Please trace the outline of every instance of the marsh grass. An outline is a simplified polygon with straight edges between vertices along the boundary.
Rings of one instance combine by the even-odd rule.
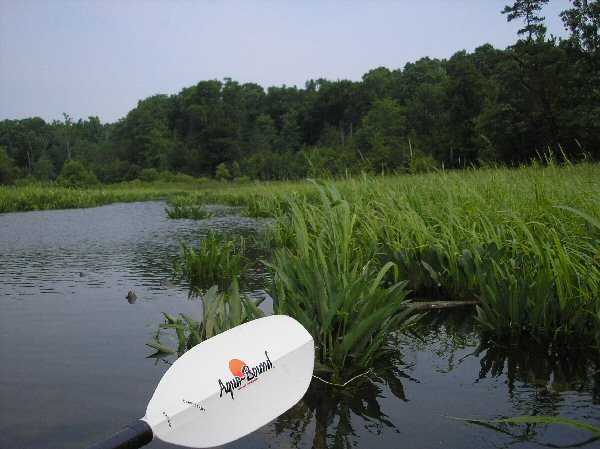
[[[165,323],[160,325],[153,342],[146,344],[162,354],[181,354],[209,338],[251,320],[265,316],[259,307],[262,300],[255,302],[244,293],[239,292],[238,281],[234,278],[227,292],[219,292],[216,285],[205,291],[196,291],[196,295],[202,302],[202,315],[197,319],[186,314],[182,314],[177,317],[164,313]],[[169,343],[165,342],[165,332],[168,339],[176,343],[177,347],[173,348]]]
[[[207,219],[213,217],[214,213],[211,211],[199,206],[183,206],[173,205],[164,209],[168,217],[172,219],[189,219],[198,220]]]
[[[522,337],[570,345],[600,344],[600,164],[588,163],[557,165],[550,159],[515,169],[492,167],[449,172],[441,170],[434,173],[385,177],[364,176],[328,182],[326,190],[334,187],[340,197],[330,195],[328,212],[335,212],[338,203],[350,207],[354,239],[350,242],[326,233],[334,225],[324,213],[316,220],[314,207],[323,207],[323,192],[310,183],[285,183],[249,186],[243,190],[210,191],[210,201],[242,205],[259,204],[256,215],[280,215],[279,221],[264,232],[261,239],[268,246],[278,249],[270,270],[291,270],[293,277],[280,276],[279,287],[289,281],[289,292],[300,275],[300,266],[307,272],[325,271],[309,258],[324,257],[338,276],[348,279],[348,272],[341,260],[352,260],[373,271],[372,280],[390,261],[394,269],[387,268],[381,284],[406,283],[407,298],[478,301],[477,318],[482,328],[496,341],[517,343]],[[324,233],[317,246],[313,241],[320,232]]]
[[[584,422],[577,420],[553,416],[520,416],[518,417],[505,418],[492,420],[491,422],[514,424],[542,424],[563,425],[575,429],[584,431],[596,436],[600,436],[600,427]]]
[[[175,280],[179,282],[184,281],[189,285],[189,297],[197,296],[204,289],[214,285],[224,288],[236,279],[244,279],[252,262],[245,256],[246,242],[241,236],[231,236],[224,234],[219,234],[211,231],[200,240],[199,246],[195,248],[180,242],[180,256],[173,257],[171,261]]]
[[[388,185],[387,195],[372,192],[378,187],[371,187],[371,200],[364,206],[374,211],[372,221],[382,243],[379,262],[392,261],[398,265],[400,279],[408,280],[408,287],[419,297],[442,297],[446,299],[475,299],[479,301],[477,319],[497,339],[515,341],[524,336],[570,344],[598,344],[600,275],[599,254],[600,229],[598,219],[600,208],[599,165],[583,164],[578,166],[535,168],[478,170],[413,177],[411,184]]]
[[[286,213],[289,199],[284,199],[279,196],[273,197],[269,197],[253,196],[246,201],[241,213],[243,216],[255,218],[259,218],[263,217],[265,218],[282,216]]]
[[[291,225],[295,239],[293,244],[277,250],[273,263],[269,265],[273,281],[270,290],[276,313],[294,316],[313,336],[316,347],[317,371],[329,373],[332,382],[341,383],[367,369],[372,359],[385,353],[388,336],[393,331],[409,326],[414,318],[409,318],[410,310],[403,308],[407,294],[405,282],[385,283],[385,277],[390,272],[394,272],[396,266],[390,262],[379,268],[372,262],[376,249],[374,230],[361,220],[351,204],[343,198],[335,187],[316,185],[322,202],[316,205],[290,200]]]
[[[156,200],[168,198],[172,196],[188,196],[199,187],[195,184],[172,183],[174,184],[156,183],[129,182],[115,185],[102,185],[93,187],[71,188],[52,183],[42,184],[32,184],[20,186],[0,186],[0,213],[24,211],[59,209],[86,208],[101,206],[114,203]]]
[[[522,167],[518,169],[493,168],[386,178],[363,177],[327,183],[340,194],[330,195],[328,211],[315,219],[315,194],[301,194],[302,200],[290,200],[285,217],[262,238],[272,246],[287,248],[278,252],[271,270],[296,270],[295,276],[280,276],[279,284],[290,282],[286,290],[293,291],[300,266],[308,273],[320,272],[317,263],[308,262],[310,257],[323,258],[331,265],[327,268],[347,277],[348,272],[341,260],[354,260],[378,273],[391,262],[395,268],[387,270],[382,280],[389,285],[402,280],[410,298],[478,301],[477,318],[482,328],[496,341],[516,343],[524,337],[567,345],[600,345],[600,182],[600,164],[558,165]],[[326,230],[341,224],[330,222],[337,206],[343,203],[353,212],[347,218],[356,236],[351,242],[340,238],[342,231],[330,236]],[[317,244],[312,241],[320,232],[324,235]],[[317,188],[318,198],[323,196],[322,188]]]

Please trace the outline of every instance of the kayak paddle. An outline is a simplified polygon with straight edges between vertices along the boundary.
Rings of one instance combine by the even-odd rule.
[[[314,348],[312,336],[296,320],[284,315],[276,315],[254,320],[217,335],[196,346],[181,356],[165,374],[159,383],[149,403],[144,417],[100,442],[88,447],[88,449],[134,449],[149,443],[155,436],[166,442],[182,446],[202,448],[222,445],[248,434],[269,422],[296,404],[304,395],[311,381],[314,362]]]

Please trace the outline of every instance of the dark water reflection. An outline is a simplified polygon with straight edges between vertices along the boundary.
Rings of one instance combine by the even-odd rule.
[[[162,202],[105,206],[86,210],[36,212],[0,215],[0,448],[78,448],[90,443],[142,416],[157,383],[173,360],[148,358],[153,351],[143,345],[152,339],[163,313],[200,315],[199,301],[188,301],[185,286],[171,285],[169,257],[178,253],[180,240],[195,244],[211,229],[253,235],[265,222],[240,217],[233,208],[216,207],[217,217],[202,222],[166,219]],[[286,414],[256,432],[226,446],[231,449],[282,448],[480,448],[599,447],[589,435],[563,426],[529,425],[499,427],[502,432],[448,418],[449,416],[482,419],[524,415],[557,415],[600,425],[600,364],[597,352],[559,352],[549,348],[526,346],[501,348],[487,347],[474,327],[472,314],[466,309],[429,314],[422,328],[410,334],[396,336],[399,350],[378,361],[370,372],[356,380],[352,389],[335,388],[314,378],[306,397]],[[253,294],[260,297],[266,274],[257,267],[252,283]],[[130,305],[124,297],[130,289],[137,293],[137,301]],[[154,449],[174,447],[157,441],[147,446]]]
[[[597,395],[600,382],[599,354],[587,352],[562,354],[540,347],[526,347],[502,349],[485,347],[473,325],[472,314],[459,311],[435,313],[426,320],[427,326],[411,334],[398,337],[400,350],[377,362],[372,373],[359,380],[352,390],[335,388],[314,379],[304,400],[289,413],[278,419],[270,433],[275,440],[273,447],[346,449],[353,447],[464,448],[597,447],[599,438],[567,427],[554,425],[496,425],[496,430],[453,419],[449,417],[488,419],[525,415],[549,415],[582,420],[596,425],[600,425],[600,402]]]

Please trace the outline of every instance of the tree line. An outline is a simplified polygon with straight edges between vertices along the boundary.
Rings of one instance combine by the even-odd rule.
[[[174,95],[155,95],[143,100],[120,121],[103,125],[97,117],[75,121],[68,115],[49,124],[39,117],[0,121],[0,183],[31,177],[41,180],[67,179],[64,170],[83,171],[89,182],[116,182],[138,178],[151,180],[174,173],[221,178],[290,179],[326,173],[334,176],[348,172],[414,172],[435,167],[458,168],[485,163],[518,164],[551,152],[557,157],[600,159],[600,4],[594,0],[576,0],[560,15],[570,37],[562,39],[548,36],[540,10],[549,0],[518,0],[501,11],[509,21],[517,20],[523,23],[515,44],[501,51],[486,43],[473,52],[459,51],[448,59],[423,58],[396,70],[380,67],[367,72],[360,81],[316,79],[308,81],[303,88],[284,86],[266,88],[253,83],[240,83],[231,79],[202,81]]]

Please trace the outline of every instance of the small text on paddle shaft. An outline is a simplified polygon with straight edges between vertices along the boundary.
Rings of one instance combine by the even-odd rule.
[[[190,400],[183,399],[183,403],[190,405],[201,411],[206,411],[206,409],[198,403],[196,402],[188,401]]]
[[[169,427],[172,427],[171,419],[170,418],[166,413],[166,412],[163,411],[163,414],[165,418],[167,421]]]

